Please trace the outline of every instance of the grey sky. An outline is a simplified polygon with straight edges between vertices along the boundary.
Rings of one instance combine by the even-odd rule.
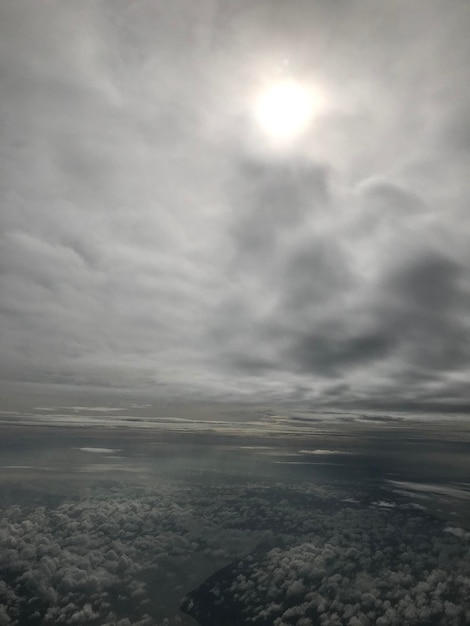
[[[470,220],[467,213],[470,194],[470,7],[465,1],[323,1],[181,0],[100,0],[83,2],[3,0],[0,7],[1,224],[0,239],[0,377],[4,384],[68,385],[128,388],[137,393],[268,401],[296,400],[345,406],[447,408],[468,406],[470,395]],[[286,59],[292,77],[321,89],[326,102],[304,135],[285,152],[273,149],[255,126],[251,108],[259,85],[277,81]]]

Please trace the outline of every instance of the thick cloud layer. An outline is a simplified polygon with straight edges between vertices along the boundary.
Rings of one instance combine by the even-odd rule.
[[[308,401],[345,406],[441,409],[465,408],[469,395],[469,220],[467,216],[469,149],[469,11],[463,2],[435,0],[409,3],[269,1],[261,3],[208,0],[165,2],[98,1],[91,4],[5,0],[0,9],[2,211],[0,236],[1,342],[0,378],[8,382],[129,388],[166,395]],[[254,124],[251,109],[260,85],[274,83],[287,59],[292,77],[318,86],[326,102],[307,132],[287,150],[274,149]]]

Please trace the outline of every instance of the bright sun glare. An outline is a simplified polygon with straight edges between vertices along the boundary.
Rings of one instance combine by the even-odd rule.
[[[298,82],[290,80],[283,80],[273,84],[261,93],[255,101],[254,114],[256,122],[265,135],[275,142],[284,143],[295,139],[308,129],[318,103],[309,87]]]

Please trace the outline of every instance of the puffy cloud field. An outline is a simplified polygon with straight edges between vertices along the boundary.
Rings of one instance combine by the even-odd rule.
[[[184,608],[200,619],[202,625],[251,623],[276,626],[325,624],[339,626],[387,626],[409,624],[468,624],[470,617],[469,591],[470,593],[468,534],[453,528],[443,528],[415,511],[394,509],[382,503],[377,509],[346,508],[328,516],[313,514],[315,530],[291,545],[250,556],[230,566],[209,579],[200,589],[188,596]]]
[[[170,626],[195,624],[191,617],[178,611],[180,605],[203,626],[255,623],[265,626],[331,624],[340,625],[467,624],[470,618],[470,578],[469,535],[464,529],[448,526],[394,492],[362,492],[354,494],[338,486],[326,488],[307,482],[288,483],[261,478],[250,480],[235,475],[216,478],[212,473],[203,473],[181,481],[159,479],[153,484],[142,485],[105,481],[90,484],[59,499],[17,496],[14,502],[4,497],[0,520],[0,622],[1,626],[30,624],[132,626]]]

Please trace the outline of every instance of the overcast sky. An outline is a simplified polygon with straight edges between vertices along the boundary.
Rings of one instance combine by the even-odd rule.
[[[218,399],[291,400],[346,406],[446,408],[470,404],[470,175],[470,4],[462,0],[423,1],[329,0],[83,0],[2,0],[0,7],[1,224],[0,239],[0,377],[4,384],[69,385],[131,389],[135,392]],[[282,76],[312,88],[322,102],[306,129],[287,146],[276,145],[259,129],[253,111],[257,94]]]

